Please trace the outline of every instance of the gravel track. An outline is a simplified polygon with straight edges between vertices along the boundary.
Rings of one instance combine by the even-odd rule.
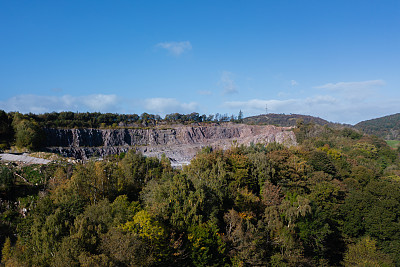
[[[34,164],[47,164],[51,162],[51,160],[44,159],[40,158],[31,157],[26,154],[21,154],[23,155],[18,154],[14,154],[4,153],[2,154],[0,154],[1,161],[5,161],[16,162],[14,161],[22,162],[25,164],[29,165]]]

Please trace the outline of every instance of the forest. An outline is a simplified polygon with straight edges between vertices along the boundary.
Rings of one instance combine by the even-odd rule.
[[[90,112],[83,113],[77,112],[57,112],[38,114],[29,113],[27,114],[22,114],[18,112],[13,112],[7,113],[1,110],[0,111],[0,120],[3,121],[7,116],[9,121],[25,119],[23,120],[33,121],[42,127],[51,128],[82,128],[133,127],[154,126],[160,123],[166,124],[171,123],[181,123],[179,124],[202,122],[229,122],[227,121],[237,122],[243,120],[243,114],[240,110],[238,116],[225,114],[205,115],[206,114],[201,115],[195,112],[188,114],[173,113],[168,114],[163,118],[159,115],[144,113],[140,115],[136,114],[126,114]]]
[[[74,163],[61,159],[47,165],[18,166],[11,164],[2,164],[0,170],[0,223],[1,265],[6,266],[400,266],[400,164],[398,151],[391,149],[384,140],[349,129],[300,123],[294,130],[299,144],[289,148],[276,143],[232,147],[224,151],[205,147],[184,169],[173,169],[167,157],[159,159],[143,156],[132,151],[125,154],[111,156],[100,161],[95,159],[82,163]]]
[[[379,118],[363,121],[355,125],[356,128],[361,130],[366,133],[376,135],[383,138],[387,140],[400,140],[400,113],[397,113]]]

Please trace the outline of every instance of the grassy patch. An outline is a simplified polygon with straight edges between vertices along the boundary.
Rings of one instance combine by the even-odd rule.
[[[35,184],[39,184],[43,183],[43,177],[42,173],[40,169],[40,165],[28,165],[30,166],[26,166],[21,169],[22,175],[29,183]]]
[[[400,148],[400,141],[398,140],[386,140],[387,144],[392,148],[397,149],[399,146]]]

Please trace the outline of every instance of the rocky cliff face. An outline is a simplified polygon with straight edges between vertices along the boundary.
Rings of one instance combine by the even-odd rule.
[[[45,129],[46,139],[45,147],[47,151],[59,153],[81,159],[86,159],[92,156],[102,156],[124,152],[130,149],[135,149],[146,155],[160,157],[163,152],[171,159],[172,163],[180,164],[189,162],[192,157],[204,146],[211,146],[215,148],[228,149],[233,143],[249,145],[251,143],[265,143],[276,142],[284,144],[288,146],[296,144],[295,134],[287,127],[277,127],[269,125],[264,126],[237,124],[228,124],[221,125],[199,126],[178,126],[167,128],[133,129]]]

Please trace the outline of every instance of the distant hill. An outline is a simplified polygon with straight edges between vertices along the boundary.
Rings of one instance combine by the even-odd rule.
[[[390,115],[379,118],[363,121],[355,125],[356,128],[368,134],[372,134],[383,138],[387,140],[400,140],[400,113]]]
[[[281,126],[283,127],[296,126],[298,120],[303,120],[304,123],[308,123],[312,122],[318,125],[332,125],[334,124],[326,120],[320,118],[307,115],[293,114],[265,114],[261,115],[254,116],[243,118],[243,122],[247,124],[265,124]]]
[[[349,127],[357,129],[367,134],[375,135],[382,138],[386,140],[400,140],[400,113],[390,115],[379,118],[363,121],[353,126],[344,124],[338,124],[330,122],[321,118],[307,115],[295,114],[265,114],[243,118],[243,122],[247,124],[265,124],[286,127],[292,126],[296,126],[298,120],[302,120],[304,123],[308,123],[312,122],[318,125],[328,125],[332,127],[338,126],[341,127]]]

